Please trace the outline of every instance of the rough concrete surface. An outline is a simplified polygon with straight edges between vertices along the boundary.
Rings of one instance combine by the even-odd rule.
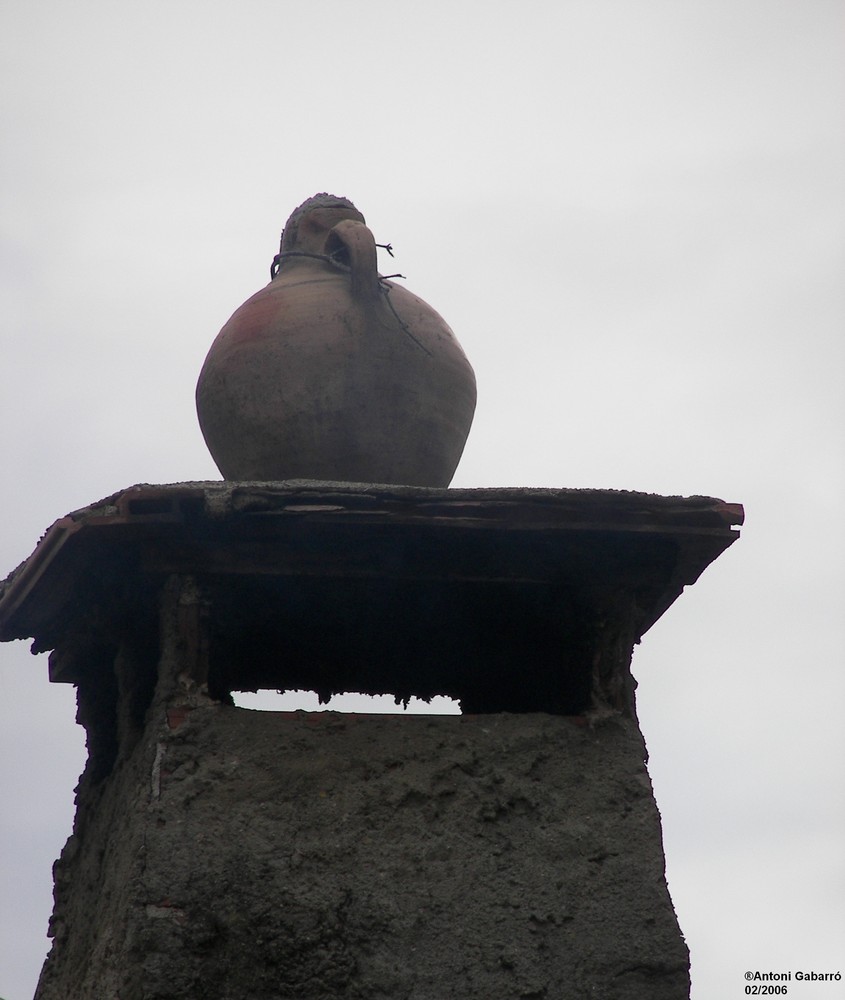
[[[259,713],[211,703],[181,716],[154,708],[137,743],[99,783],[83,776],[75,832],[56,867],[55,945],[38,985],[37,1000],[180,1000],[193,997],[221,1000],[513,1000],[518,997],[551,1000],[679,1000],[689,995],[688,956],[665,885],[659,819],[644,763],[645,749],[635,720],[614,716],[590,726],[582,719],[541,714],[413,717]]]

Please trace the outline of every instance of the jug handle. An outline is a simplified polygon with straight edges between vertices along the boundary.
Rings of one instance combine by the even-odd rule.
[[[347,219],[339,222],[328,233],[324,248],[325,253],[334,257],[341,262],[349,265],[351,272],[351,288],[353,297],[364,303],[377,299],[379,278],[377,270],[377,253],[374,235],[364,223]]]

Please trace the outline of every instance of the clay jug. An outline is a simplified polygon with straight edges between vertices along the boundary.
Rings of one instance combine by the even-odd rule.
[[[477,401],[474,373],[449,326],[431,307],[400,285],[378,275],[375,240],[362,215],[347,199],[319,194],[299,207],[288,220],[269,284],[237,309],[214,341],[200,373],[196,394],[199,422],[209,449],[225,480],[308,479],[444,487],[449,485],[465,445]]]

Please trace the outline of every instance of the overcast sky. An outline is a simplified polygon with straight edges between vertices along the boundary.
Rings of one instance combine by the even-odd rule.
[[[670,890],[691,951],[694,1000],[741,995],[745,970],[845,970],[845,652],[845,402],[845,4],[839,0],[617,0],[486,2],[174,0],[141,4],[6,0],[0,13],[2,342],[0,577],[29,555],[43,530],[59,516],[131,484],[220,478],[196,426],[194,387],[205,353],[230,313],[263,284],[290,209],[319,190],[349,196],[397,258],[387,264],[449,321],[476,370],[480,402],[455,485],[608,488],[718,497],[747,506],[744,534],[646,635],[634,658],[639,711],[663,825]],[[23,642],[0,647],[0,997],[30,1000],[46,950],[53,863],[72,827],[74,786],[84,763],[84,733],[74,724],[74,690],[47,682],[46,657],[32,658]]]

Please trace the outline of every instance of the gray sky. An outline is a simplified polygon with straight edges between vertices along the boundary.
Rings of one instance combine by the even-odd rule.
[[[663,823],[670,890],[692,954],[693,998],[741,995],[745,969],[845,971],[845,738],[841,719],[845,688],[845,532],[840,504],[845,488],[845,293],[845,4],[836,0],[382,1],[72,3],[7,0],[0,13],[2,337],[0,463],[7,474],[0,534],[0,576],[17,566],[56,517],[131,484],[220,478],[199,434],[192,397],[199,368],[216,333],[239,303],[265,284],[282,225],[296,204],[321,190],[352,197],[381,242],[392,242],[406,285],[448,319],[476,370],[480,404],[455,486],[552,486],[632,489],[674,495],[706,494],[746,505],[744,534],[659,621],[635,652],[639,712]],[[85,756],[71,689],[47,683],[46,662],[18,643],[0,647],[0,989],[5,1000],[29,1000],[46,950],[52,863],[72,828],[73,790]]]

